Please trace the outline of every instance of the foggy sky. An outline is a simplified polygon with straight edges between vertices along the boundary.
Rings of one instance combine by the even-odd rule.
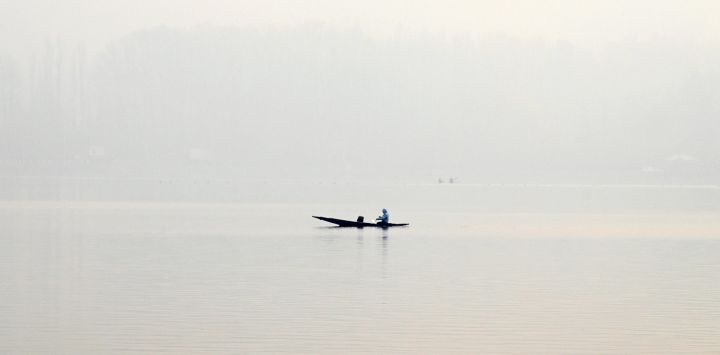
[[[720,176],[719,135],[720,25],[712,21],[720,5],[710,1],[507,1],[485,2],[463,1],[310,1],[241,2],[235,1],[36,1],[4,2],[0,18],[0,126],[2,175],[169,177],[194,175],[233,178],[345,178],[401,180],[457,176],[466,181],[712,183]]]
[[[614,41],[660,38],[716,44],[720,43],[720,23],[717,19],[720,3],[710,0],[587,0],[583,1],[557,0],[472,1],[468,0],[429,1],[371,0],[325,0],[303,1],[286,0],[264,1],[211,0],[207,1],[187,0],[93,0],[27,0],[23,1],[1,0],[0,5],[0,40],[14,52],[34,51],[43,40],[59,38],[71,44],[83,43],[91,47],[100,45],[130,32],[158,26],[189,27],[200,25],[239,26],[289,26],[308,23],[320,23],[334,27],[355,28],[374,35],[391,36],[401,32],[452,35],[506,35],[511,37],[540,40],[567,40],[578,46],[595,47]]]

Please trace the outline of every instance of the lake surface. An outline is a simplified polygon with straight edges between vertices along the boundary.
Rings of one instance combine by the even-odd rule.
[[[715,205],[717,190],[688,192],[699,196],[686,199],[654,193],[655,201],[599,208],[512,209],[508,203],[496,213],[482,203],[453,205],[447,201],[423,205],[413,189],[414,202],[402,205],[273,203],[0,202],[0,353],[281,353],[368,353],[720,353],[720,217]],[[409,229],[336,229],[309,217],[315,215],[353,218],[362,213],[369,219],[383,207],[389,207],[393,222],[411,222]],[[643,206],[683,206],[681,210]],[[592,192],[594,202],[603,194]],[[681,202],[663,204],[670,198]]]

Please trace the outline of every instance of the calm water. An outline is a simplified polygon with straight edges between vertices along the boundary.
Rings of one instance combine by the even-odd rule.
[[[412,222],[411,228],[386,230],[330,228],[308,216],[315,214],[352,218],[363,212],[368,219],[375,210],[346,205],[264,204],[217,204],[0,202],[0,353],[213,352],[229,353],[288,352],[313,353],[375,352],[448,353],[720,353],[720,220],[714,211],[629,213],[490,213],[468,209],[438,211],[408,207],[391,208],[392,220]]]

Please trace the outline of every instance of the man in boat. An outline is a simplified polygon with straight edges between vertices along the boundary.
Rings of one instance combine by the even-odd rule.
[[[389,222],[389,215],[387,209],[383,208],[382,211],[383,214],[375,219],[377,220],[379,225],[380,224],[387,225]]]

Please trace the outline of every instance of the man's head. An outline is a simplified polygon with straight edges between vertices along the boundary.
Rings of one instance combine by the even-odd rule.
[[[387,209],[383,208],[382,211],[383,213],[387,213]]]

